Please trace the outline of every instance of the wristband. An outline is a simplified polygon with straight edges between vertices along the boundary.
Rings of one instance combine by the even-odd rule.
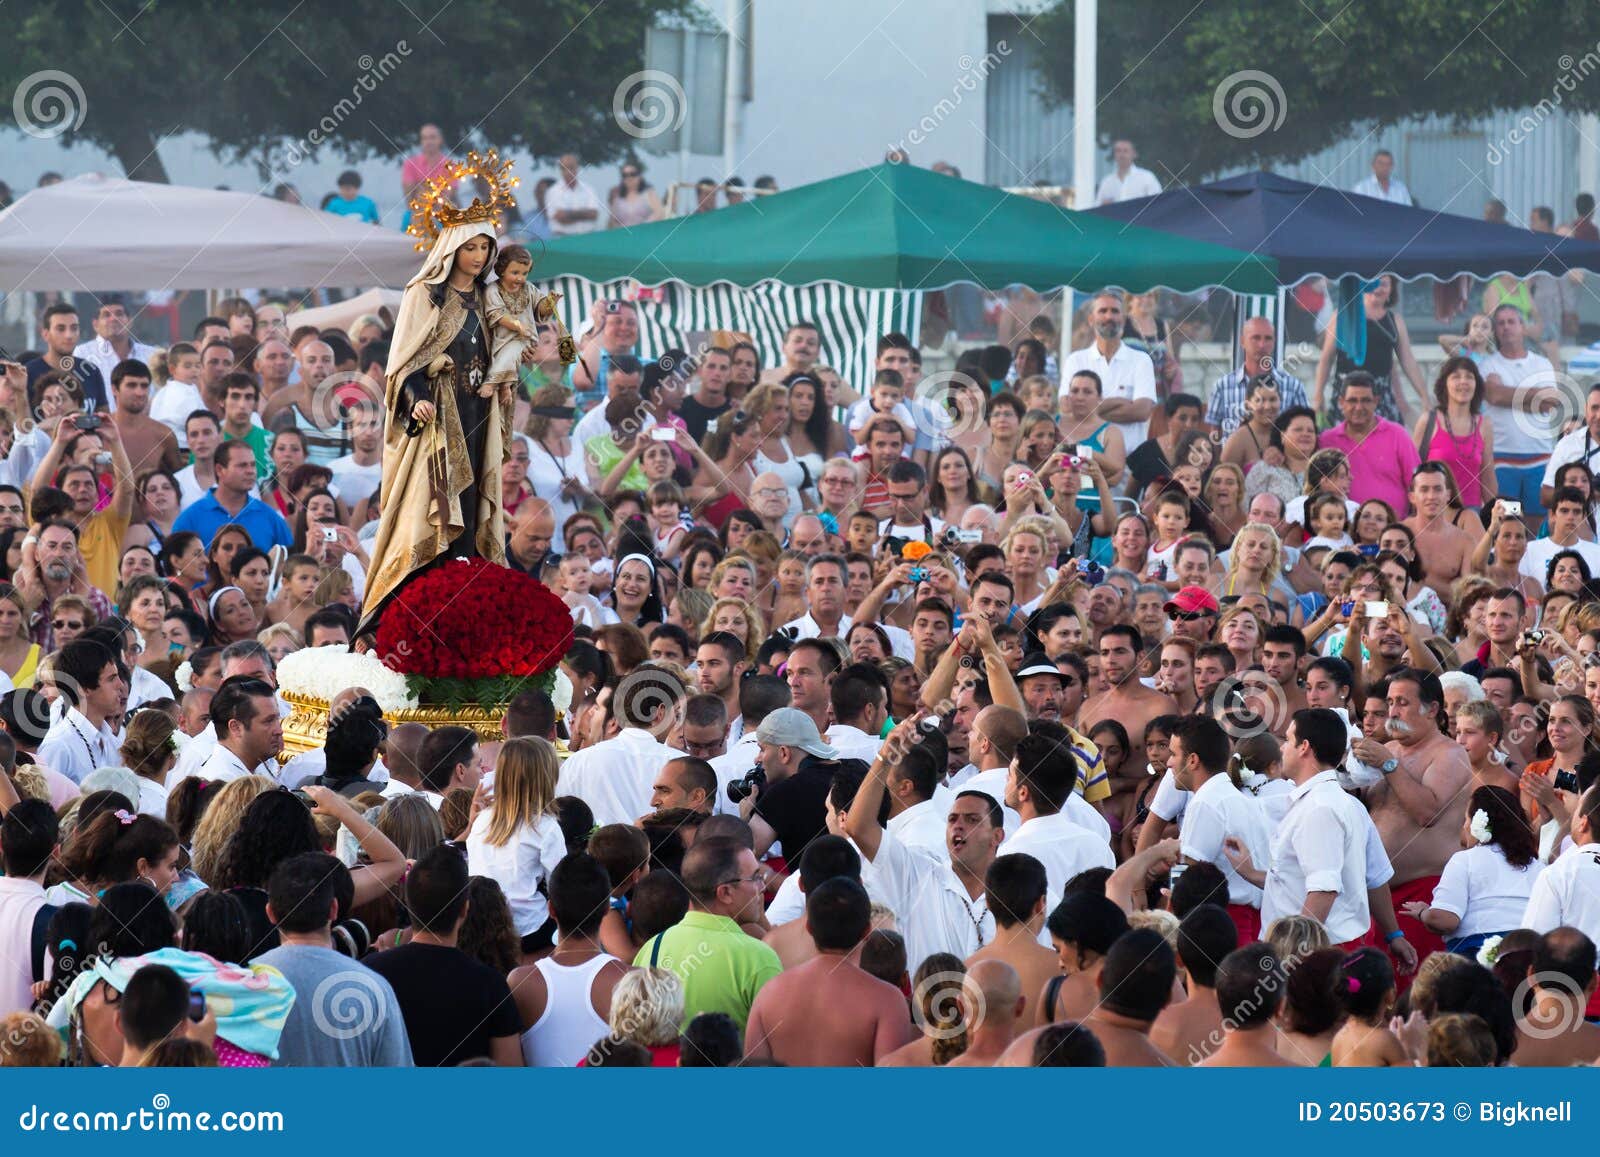
[[[29,533],[22,541],[21,546],[24,548],[36,545],[38,541],[38,537]]]
[[[1405,937],[1404,930],[1397,929],[1385,935],[1385,943],[1392,943],[1397,940]]]

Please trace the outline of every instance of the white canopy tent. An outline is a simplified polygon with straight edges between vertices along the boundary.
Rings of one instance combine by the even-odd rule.
[[[291,332],[303,326],[311,326],[320,330],[331,328],[347,329],[358,318],[364,315],[375,315],[386,308],[392,313],[397,310],[403,297],[403,291],[390,289],[370,289],[352,298],[329,305],[302,310],[288,315],[286,323]]]
[[[242,287],[403,285],[422,264],[411,237],[349,218],[252,194],[131,181],[90,174],[31,191],[0,213],[0,291],[237,289]]]

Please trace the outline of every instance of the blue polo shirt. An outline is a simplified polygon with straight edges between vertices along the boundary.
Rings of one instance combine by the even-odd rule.
[[[253,496],[249,497],[245,505],[236,515],[232,515],[216,500],[214,486],[206,495],[181,512],[173,524],[173,532],[185,531],[197,533],[208,549],[217,531],[226,524],[238,524],[246,529],[256,547],[266,551],[279,544],[288,549],[292,547],[293,537],[291,529],[279,513]]]

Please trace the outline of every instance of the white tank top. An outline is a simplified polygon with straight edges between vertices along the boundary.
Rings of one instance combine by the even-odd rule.
[[[559,965],[548,957],[535,963],[547,987],[546,1006],[539,1020],[520,1035],[520,1043],[525,1065],[531,1067],[575,1067],[595,1043],[610,1032],[609,1024],[594,1012],[591,992],[594,978],[605,965],[616,958],[602,952],[590,960],[575,966]]]

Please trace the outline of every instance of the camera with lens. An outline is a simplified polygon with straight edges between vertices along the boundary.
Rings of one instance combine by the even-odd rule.
[[[726,793],[731,802],[738,804],[765,786],[767,777],[763,766],[758,763],[752,770],[742,777],[727,784]]]

